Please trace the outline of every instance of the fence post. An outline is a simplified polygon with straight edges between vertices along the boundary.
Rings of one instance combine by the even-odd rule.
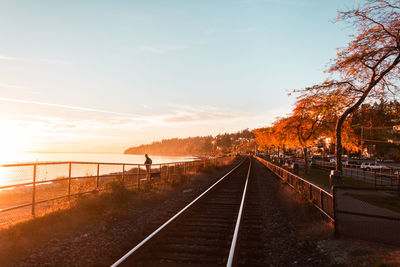
[[[399,194],[400,196],[400,168],[397,173],[397,185]]]
[[[140,165],[137,165],[137,188],[139,192],[140,189]]]
[[[312,200],[312,186],[313,185],[309,184],[309,199]]]
[[[170,167],[168,163],[167,165],[167,178],[169,181],[170,177]]]
[[[122,183],[125,184],[125,173],[124,175],[125,171],[125,164],[123,164],[122,169]]]
[[[390,172],[390,176],[389,174],[390,180],[390,184],[392,188],[393,186],[393,176],[392,178],[393,175],[391,170]]]
[[[98,191],[99,187],[99,165],[100,165],[98,162],[97,167],[97,171],[96,184],[96,188]]]
[[[321,209],[324,210],[323,194],[323,193],[322,189],[321,191],[320,189],[320,197]]]
[[[35,205],[36,189],[36,178],[37,166],[38,165],[34,164],[33,172],[33,176],[32,193],[32,214],[34,218],[35,216]]]
[[[335,237],[338,237],[338,227],[337,229],[338,222],[336,214],[336,207],[337,203],[336,198],[337,193],[335,192],[337,191],[335,186],[333,186],[332,189],[332,198],[333,204],[332,202],[333,207],[333,211],[334,227],[334,233]]]
[[[71,190],[71,174],[72,164],[70,161],[69,166],[69,171],[68,186],[68,199],[70,202]]]

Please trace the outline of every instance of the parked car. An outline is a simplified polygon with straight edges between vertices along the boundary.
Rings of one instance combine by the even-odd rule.
[[[361,163],[359,161],[355,160],[346,160],[342,161],[343,165],[346,165],[344,166],[348,167],[360,166]]]
[[[385,169],[389,168],[387,166],[375,163],[365,162],[361,164],[360,168],[363,169],[368,170]]]

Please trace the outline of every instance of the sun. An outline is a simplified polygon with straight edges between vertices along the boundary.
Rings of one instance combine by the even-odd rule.
[[[29,149],[30,145],[31,136],[31,132],[26,128],[20,125],[18,122],[14,121],[4,120],[0,120],[0,125],[2,126],[0,130],[0,164],[14,161],[18,161],[18,154]]]

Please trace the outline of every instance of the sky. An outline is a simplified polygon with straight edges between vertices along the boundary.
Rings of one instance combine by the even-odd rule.
[[[203,0],[148,0],[144,1],[60,0],[0,0],[0,149],[5,151],[90,152],[122,152],[129,147],[166,138],[210,135],[269,125],[275,118],[289,113],[295,100],[295,96],[287,96],[291,90],[303,88],[322,81],[328,76],[324,72],[330,60],[336,56],[337,48],[345,47],[352,32],[346,25],[334,23],[338,9],[348,9],[358,3],[353,0]]]

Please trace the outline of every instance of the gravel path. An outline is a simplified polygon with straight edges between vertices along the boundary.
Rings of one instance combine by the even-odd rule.
[[[251,178],[256,185],[250,193],[258,197],[263,212],[260,214],[263,224],[262,238],[264,242],[264,249],[263,260],[264,266],[322,266],[326,264],[327,258],[317,247],[315,242],[305,240],[299,232],[300,224],[312,224],[312,220],[308,218],[309,214],[303,203],[294,201],[298,196],[286,190],[264,165],[253,159],[253,174]]]

